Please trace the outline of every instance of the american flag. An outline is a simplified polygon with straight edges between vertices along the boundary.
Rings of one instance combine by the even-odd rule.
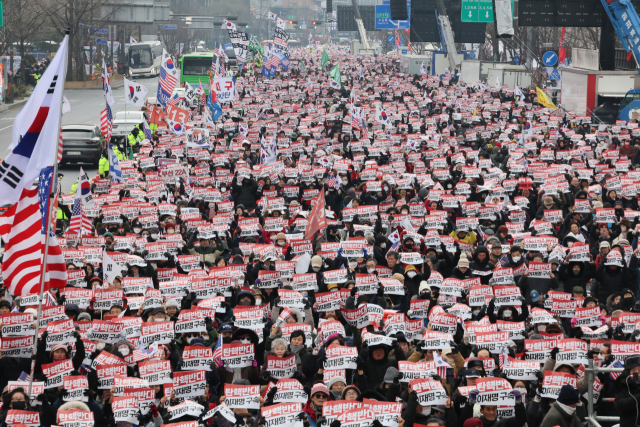
[[[624,368],[624,366],[621,361],[616,360],[613,364],[610,365],[610,367],[615,368]],[[611,372],[610,375],[610,379],[614,381],[623,373],[621,372]]]
[[[135,362],[138,362],[149,358],[149,354],[147,354],[140,349],[134,349],[132,354]]]
[[[55,235],[51,230],[48,216],[51,187],[57,188],[57,177],[53,173],[53,166],[41,170],[37,189],[24,189],[18,202],[9,208],[0,218],[0,236],[6,242],[2,274],[5,286],[13,296],[23,296],[37,292],[40,288],[46,232],[49,231],[49,243],[47,263],[47,269],[45,273],[45,290],[52,288],[61,288],[66,286],[67,277],[65,261]]]
[[[222,338],[220,335],[216,344],[214,348],[213,358],[213,362],[217,365],[222,358],[223,353],[222,350]]]
[[[506,255],[498,262],[498,266],[501,267],[502,267],[508,263],[508,255]]]
[[[336,179],[334,175],[332,173],[328,178],[326,182],[329,188],[333,188],[335,185]]]
[[[72,211],[72,215],[68,232],[72,233],[89,234],[91,233],[92,223],[85,213],[82,207],[82,200],[80,196],[80,192],[78,192],[74,200]]]
[[[507,347],[503,347],[500,352],[499,357],[499,367],[501,371],[505,365],[508,364],[508,352],[506,348]]]
[[[160,70],[159,83],[163,91],[168,94],[171,94],[177,85],[178,81],[171,73],[168,73],[164,67],[161,67]]]
[[[56,306],[57,305],[57,301],[55,297],[49,292],[46,292],[45,297],[45,306],[48,307]]]
[[[483,241],[485,241],[487,240],[487,236],[485,232],[480,228],[477,229],[477,230],[481,237]]]
[[[167,100],[167,104],[174,106],[177,106],[180,101],[180,96],[179,98],[178,93],[175,93],[171,98]]]
[[[112,133],[112,123],[113,119],[111,109],[108,104],[105,109],[101,111],[100,119],[101,127],[101,131],[105,138],[107,143],[109,144]]]
[[[19,376],[18,381],[24,382],[28,382],[30,379],[30,374],[29,374],[26,372],[22,371],[21,375]]]

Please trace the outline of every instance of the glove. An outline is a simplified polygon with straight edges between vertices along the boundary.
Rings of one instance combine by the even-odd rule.
[[[254,359],[252,363],[253,368],[254,367],[257,367],[258,366],[257,362],[258,361]]]
[[[37,400],[41,402],[43,405],[43,406],[48,404],[49,403],[47,398],[45,394],[41,394],[37,396]]]
[[[350,296],[353,298],[355,298],[356,294],[356,288],[355,286],[351,289]]]
[[[300,421],[304,422],[306,417],[306,413],[304,412],[299,412],[301,413],[297,414],[296,419]]]
[[[393,380],[393,384],[397,385],[399,384],[401,379],[403,379],[403,373],[401,372],[397,372],[394,376]]]
[[[59,297],[58,300],[58,305],[65,305],[66,300],[66,296],[62,295],[64,296]]]
[[[541,383],[542,383],[544,377],[544,373],[540,371],[537,371],[535,374],[536,377],[538,382]]]
[[[364,360],[361,356],[357,356],[356,362],[357,364],[357,370],[361,370],[364,371],[366,367],[365,361]]]
[[[459,347],[454,341],[450,341],[451,353],[454,354],[454,355],[459,353]]]
[[[362,248],[363,252],[363,258],[367,258],[368,254],[366,248],[364,247]]]
[[[235,418],[236,420],[235,425],[243,426],[245,425],[245,421],[241,414],[235,414]]]
[[[476,389],[470,391],[468,399],[469,404],[474,405],[475,405],[477,397],[479,393],[480,392]]]
[[[377,296],[381,298],[385,297],[384,296],[384,292],[383,285],[380,285],[377,291]]]
[[[342,255],[342,248],[339,248],[337,254],[338,257],[341,257]]]
[[[270,377],[270,375],[269,371],[264,371],[261,375],[261,379],[265,380],[263,381],[268,381]]]
[[[46,339],[48,336],[48,331],[44,331],[41,337],[42,342],[43,341],[46,341]]]
[[[609,366],[610,365],[615,361],[615,357],[612,355],[610,355],[604,360],[603,365],[605,365]]]
[[[152,415],[153,418],[157,418],[159,415],[157,408],[157,406],[153,403],[151,403],[150,406],[150,411]]]
[[[189,295],[190,299],[191,302],[195,301],[197,298],[197,296],[195,292],[191,292]]]
[[[205,325],[207,330],[210,330],[212,327],[212,322],[213,322],[211,318],[210,317],[206,317],[205,320]]]
[[[292,378],[300,382],[302,382],[303,378],[301,373],[297,370],[293,373]]]
[[[522,402],[522,393],[518,390],[512,390],[512,394],[514,395],[515,399],[515,403],[518,404]]]
[[[417,350],[422,351],[425,344],[425,341],[423,340],[421,340],[416,343],[416,349],[419,349]]]
[[[89,389],[85,389],[83,392],[83,395],[87,397],[89,402],[91,402],[93,400],[93,396]]]
[[[273,402],[273,399],[278,391],[278,387],[272,387],[267,394],[267,399],[269,402]]]
[[[596,348],[588,351],[587,354],[588,359],[593,359],[596,354],[599,354],[600,350],[600,348]]]
[[[341,422],[337,419],[333,421],[330,425],[330,427],[341,427]]]
[[[60,398],[64,398],[68,395],[68,391],[65,389],[63,388],[59,390],[59,396]],[[87,391],[89,390],[84,390]]]
[[[81,336],[79,332],[78,331],[74,331],[73,334],[73,336],[76,340],[81,339]]]
[[[611,327],[609,327],[606,333],[608,338],[611,339],[614,332],[614,329]]]
[[[550,353],[550,359],[551,357],[554,361],[556,358],[556,356],[559,351],[560,350],[556,347],[554,347],[554,348]]]
[[[429,376],[435,381],[441,381],[442,379],[438,374],[432,373]]]
[[[371,427],[383,427],[383,426],[378,419],[373,419],[375,420],[371,423]]]

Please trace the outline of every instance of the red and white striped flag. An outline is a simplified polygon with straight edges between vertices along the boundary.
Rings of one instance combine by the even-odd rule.
[[[24,189],[18,202],[9,208],[0,218],[0,235],[6,243],[2,267],[2,276],[6,287],[13,296],[25,296],[39,291],[40,286],[43,258],[45,234],[41,232],[42,226],[42,216],[39,204],[39,190],[35,189]],[[55,236],[50,234],[45,289],[54,288],[61,288],[66,286],[67,277],[65,261]]]
[[[57,163],[59,164],[62,159],[63,149],[63,140],[62,129],[60,129],[59,136],[58,154],[57,159]]]
[[[88,218],[83,209],[81,199],[78,192],[75,199],[72,211],[72,215],[68,232],[75,233],[79,233],[82,235],[91,234],[92,226],[92,221]]]
[[[101,131],[106,140],[109,144],[112,133],[112,116],[110,107],[107,105],[105,109],[101,111],[100,119],[101,127]]]

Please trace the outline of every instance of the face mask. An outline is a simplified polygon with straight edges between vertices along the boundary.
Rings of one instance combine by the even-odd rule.
[[[260,305],[262,302],[262,300],[260,299],[256,299],[256,305]]]
[[[520,391],[522,395],[526,395],[527,393],[527,389],[525,388],[517,388],[513,389],[516,390]]]
[[[422,407],[422,415],[423,415],[427,416],[431,414],[431,406],[425,406],[427,407]]]
[[[400,213],[404,214],[408,214],[409,212],[405,210],[404,210]]]
[[[357,262],[349,262],[349,266],[352,268],[358,267],[357,266]]]
[[[105,343],[101,342],[99,342],[98,344],[97,342],[96,348],[99,350],[103,350],[105,347]]]
[[[312,270],[315,272],[319,272],[321,268],[322,267],[312,267]]]
[[[291,347],[291,351],[296,354],[300,352],[305,346],[303,345],[299,345],[301,346],[293,346]]]
[[[386,247],[386,243],[385,245],[384,243],[379,246],[383,249],[387,248]]]
[[[158,234],[156,233],[152,233],[151,236],[151,238],[155,240],[156,238],[157,240]]]
[[[472,311],[473,315],[477,316],[479,314],[480,310],[474,310]]]
[[[342,393],[342,391],[339,391],[331,390],[331,393],[335,400],[340,400]]]
[[[546,332],[546,325],[539,325],[538,327],[538,331],[541,332]]]
[[[25,410],[26,408],[26,401],[20,401],[18,402],[12,402],[11,404],[14,410]]]
[[[505,310],[503,313],[503,317],[507,318],[511,316],[512,312],[511,310]]]
[[[141,228],[134,228],[134,233],[138,234],[139,233],[141,232]]]
[[[222,339],[224,344],[230,344],[233,340],[233,338],[231,337],[223,337]]]
[[[374,269],[367,269],[367,271],[370,275],[371,274],[376,270]]]
[[[574,242],[568,242],[568,246],[571,247],[573,246]]]
[[[563,411],[569,415],[573,415],[575,413],[576,409],[566,405],[556,402],[560,406]]]
[[[285,242],[279,241],[278,242],[277,240],[276,245],[284,247],[282,246],[285,246]]]
[[[120,349],[119,352],[124,356],[126,356],[130,354],[130,349],[127,347]]]
[[[240,305],[246,306],[250,306],[251,305],[251,301],[248,301],[244,300],[246,301],[242,301],[241,300]]]
[[[144,238],[148,238],[149,236],[149,234],[143,234],[142,237]]]
[[[222,192],[226,192],[226,187],[221,187],[220,190]]]
[[[576,276],[580,274],[580,270],[572,270],[574,275],[576,275]]]
[[[389,191],[389,187],[385,186],[384,188],[385,192],[388,192]]]
[[[404,246],[408,249],[412,249],[414,245],[411,243],[409,243]]]
[[[516,257],[512,257],[513,261],[517,263],[518,262],[520,261],[521,257],[519,256],[514,256]]]
[[[407,275],[409,278],[414,278],[416,275],[416,273],[414,272],[408,272]]]
[[[251,343],[250,339],[248,338],[244,338],[240,340],[242,344],[247,344]]]

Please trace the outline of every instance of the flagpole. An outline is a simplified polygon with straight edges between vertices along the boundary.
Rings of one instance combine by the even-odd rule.
[[[45,280],[47,268],[50,228],[50,222],[52,205],[51,201],[52,191],[57,191],[51,184],[47,202],[47,210],[45,220],[45,245],[43,257],[43,263],[41,273],[41,280],[38,303],[38,307],[34,337],[34,343],[30,374],[27,395],[31,397],[32,386],[34,375],[36,359],[39,328],[39,322],[41,314]],[[54,182],[58,172],[58,164],[57,160],[60,142],[60,136],[62,121],[62,105],[64,97],[64,84],[66,77],[66,72],[68,49],[68,39],[70,32],[68,28],[65,32],[65,38],[67,42],[67,48],[65,51],[65,57],[62,62],[63,71],[60,79],[62,86],[60,93],[60,99],[59,120],[57,129],[56,148],[54,152],[53,167],[53,171],[51,179],[52,184]]]

